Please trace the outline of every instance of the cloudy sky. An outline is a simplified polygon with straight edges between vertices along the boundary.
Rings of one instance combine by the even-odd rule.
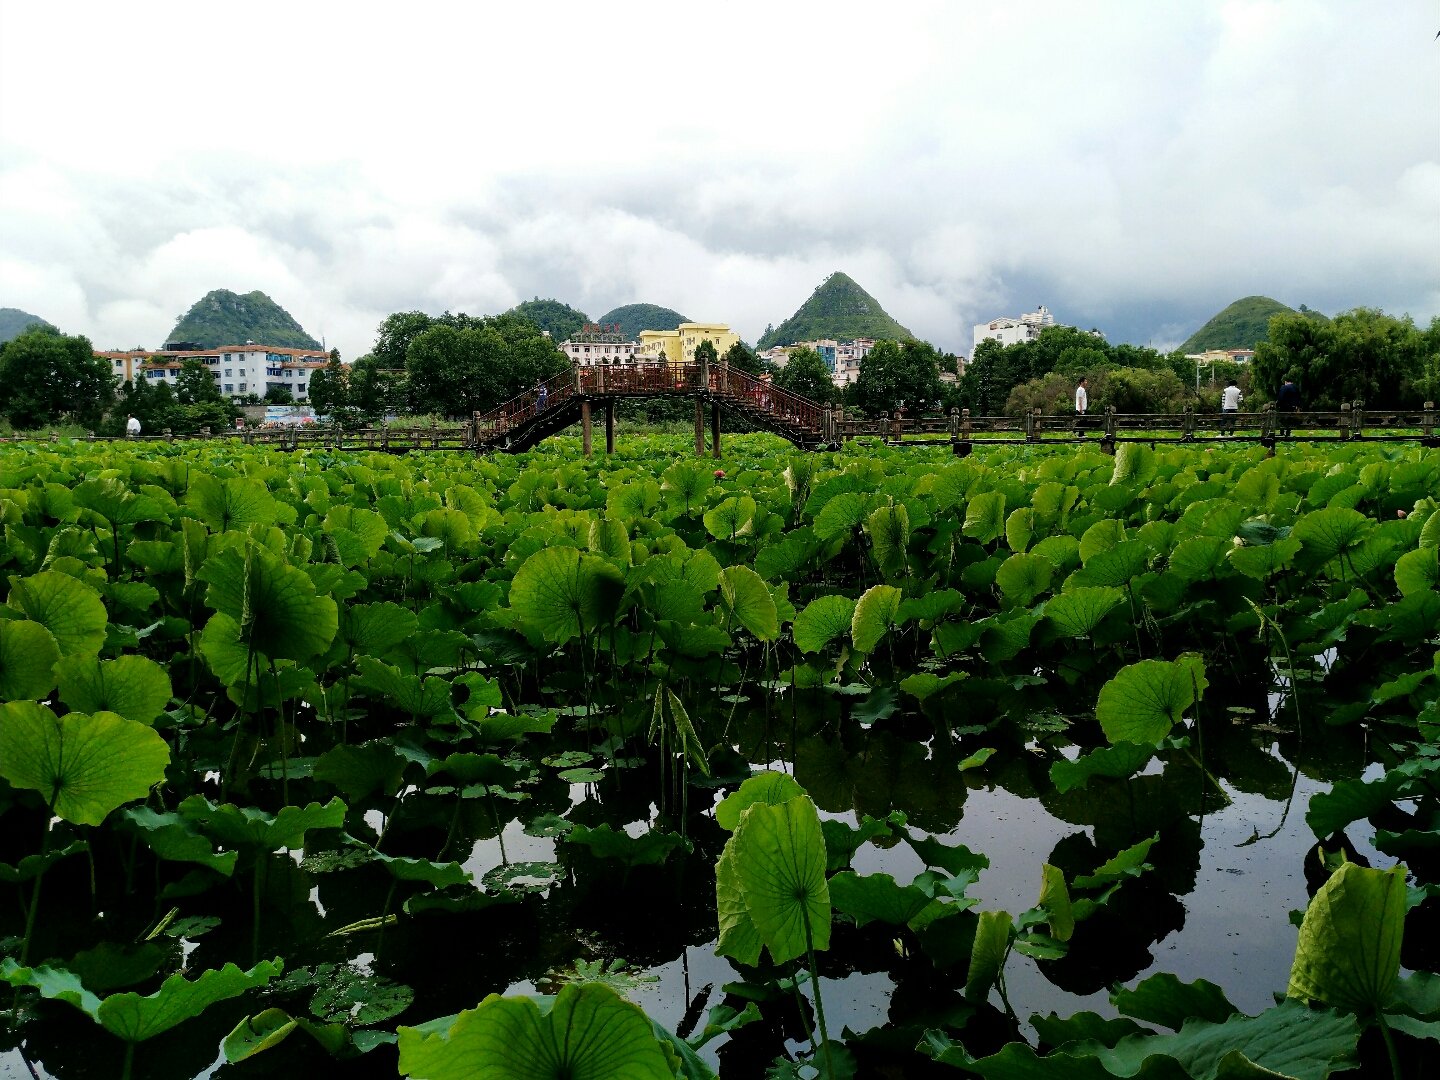
[[[595,318],[623,302],[658,302],[696,319],[728,321],[751,341],[793,312],[831,270],[845,270],[912,331],[951,351],[970,352],[973,322],[1046,304],[1061,321],[1102,328],[1111,339],[1172,346],[1229,301],[1254,292],[1329,312],[1366,304],[1426,320],[1440,312],[1440,11],[1434,0],[1135,3],[916,2],[518,3],[186,3],[0,0],[0,306],[22,307],[105,347],[158,346],[180,314],[209,289],[263,290],[349,359],[369,350],[377,323],[392,310],[498,312],[533,296],[559,298]]]

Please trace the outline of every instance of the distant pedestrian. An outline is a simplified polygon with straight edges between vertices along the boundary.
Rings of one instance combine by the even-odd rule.
[[[1235,379],[1231,378],[1222,392],[1221,399],[1222,421],[1221,425],[1223,433],[1228,435],[1233,432],[1239,408],[1242,401],[1242,395]]]
[[[1276,397],[1276,407],[1277,413],[1281,414],[1281,424],[1283,425],[1300,411],[1301,405],[1300,393],[1292,377],[1287,375]],[[1280,433],[1283,437],[1290,437],[1292,428],[1289,426],[1282,426]]]
[[[537,382],[536,390],[537,396],[537,411],[543,411],[546,407],[548,389],[544,382]]]
[[[1081,377],[1079,381],[1075,392],[1074,405],[1075,412],[1077,416],[1083,416],[1087,413],[1088,404],[1087,381],[1087,377]]]
[[[133,415],[129,415],[126,424],[126,434],[128,438],[133,438],[140,435],[142,429],[140,421]]]

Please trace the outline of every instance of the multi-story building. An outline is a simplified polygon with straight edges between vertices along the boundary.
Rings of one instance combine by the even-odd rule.
[[[223,396],[238,398],[253,394],[262,398],[271,387],[286,389],[296,401],[308,400],[310,375],[327,364],[329,356],[325,351],[258,345],[252,341],[242,345],[224,346],[215,349],[171,348],[155,351],[96,352],[96,356],[110,361],[115,375],[124,381],[134,383],[143,379],[154,385],[165,382],[174,387],[186,359],[198,359],[210,372]],[[169,343],[186,346],[192,343]]]
[[[1024,314],[1018,317],[998,317],[986,323],[976,324],[974,328],[974,343],[977,347],[983,340],[992,339],[1005,346],[1038,339],[1043,329],[1057,325],[1053,316],[1043,304],[1038,311]]]
[[[617,324],[588,324],[557,347],[576,365],[610,364],[634,361],[640,347],[635,341],[627,340]]]
[[[646,330],[641,332],[636,359],[654,361],[659,360],[674,363],[693,362],[696,348],[705,340],[711,340],[720,358],[741,338],[725,324],[689,322],[683,323],[675,330]]]

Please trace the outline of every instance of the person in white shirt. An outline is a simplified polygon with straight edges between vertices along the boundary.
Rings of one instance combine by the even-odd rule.
[[[1086,413],[1088,406],[1087,379],[1083,376],[1079,381],[1075,393],[1075,412],[1077,416],[1082,416]]]
[[[127,419],[126,428],[127,437],[132,438],[138,436],[141,432],[141,422],[131,414]]]
[[[1222,415],[1222,433],[1228,434],[1233,431],[1236,417],[1242,400],[1242,394],[1236,382],[1232,377],[1222,393],[1221,403]]]

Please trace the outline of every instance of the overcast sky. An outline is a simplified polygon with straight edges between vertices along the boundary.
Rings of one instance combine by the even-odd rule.
[[[1329,312],[1366,304],[1428,320],[1440,306],[1440,4],[1414,2],[1048,3],[999,2],[457,3],[107,3],[0,0],[0,306],[22,307],[104,347],[159,346],[179,315],[209,289],[263,290],[349,360],[369,350],[378,321],[395,310],[498,312],[534,296],[558,298],[596,318],[620,303],[657,302],[699,320],[727,321],[750,341],[791,314],[831,270],[847,271],[906,327],[949,351],[970,352],[973,322],[1046,304],[1060,321],[1101,328],[1110,339],[1173,346],[1229,301],[1255,292]]]

